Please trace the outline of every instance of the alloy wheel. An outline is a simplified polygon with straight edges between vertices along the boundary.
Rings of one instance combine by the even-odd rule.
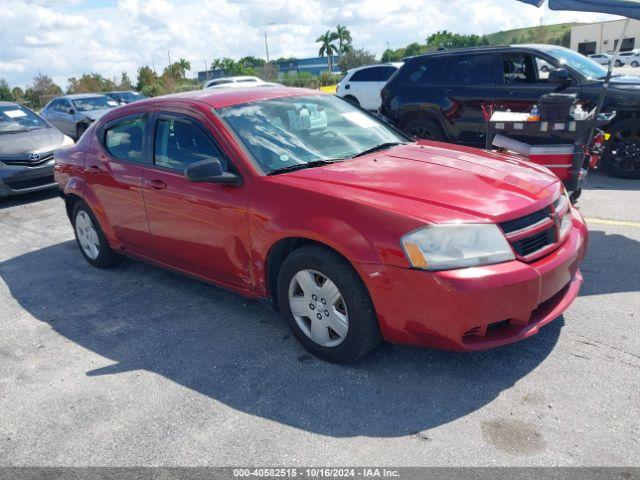
[[[623,130],[616,132],[610,140],[610,145],[608,146],[609,154],[609,161],[618,169],[622,171],[635,172],[640,171],[640,127],[632,130]]]
[[[99,243],[99,238],[93,222],[85,210],[79,210],[75,219],[75,229],[79,244],[83,251],[89,259],[96,260],[100,254]]]
[[[300,271],[294,275],[290,282],[288,293],[289,305],[293,316],[298,326],[307,337],[317,344],[326,347],[334,347],[342,343],[347,335],[349,327],[349,317],[345,301],[340,291],[334,282],[325,275],[317,271],[308,269]]]

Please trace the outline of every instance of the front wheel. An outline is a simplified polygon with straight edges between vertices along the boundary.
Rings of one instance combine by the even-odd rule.
[[[614,64],[615,67],[620,67],[622,66],[622,62],[620,60],[616,60]]]
[[[367,289],[351,265],[336,253],[320,246],[311,245],[299,248],[291,253],[282,264],[278,277],[278,297],[281,310],[285,315],[292,333],[305,348],[319,358],[336,363],[348,363],[359,359],[375,347],[380,342],[380,333],[377,317]]]
[[[82,254],[86,261],[93,266],[100,268],[108,268],[118,263],[121,258],[109,245],[107,240],[89,206],[84,201],[78,201],[74,207],[72,215],[73,225],[76,239]]]
[[[407,121],[402,128],[405,133],[412,138],[417,139],[422,139],[440,141],[445,141],[446,138],[442,129],[439,124],[435,121],[425,118],[418,117]]]
[[[605,167],[612,175],[623,178],[634,179],[640,178],[640,119],[626,119],[613,124],[608,130],[611,136],[605,145],[602,161]]]
[[[639,62],[634,60],[631,64],[632,67],[637,69],[640,64]]]

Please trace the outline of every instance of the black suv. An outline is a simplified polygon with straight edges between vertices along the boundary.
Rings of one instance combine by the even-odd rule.
[[[494,106],[498,109],[527,113],[543,94],[556,91],[576,93],[585,110],[591,110],[595,105],[603,86],[606,69],[594,61],[574,51],[554,45],[517,45],[500,47],[485,47],[440,51],[406,59],[402,68],[391,78],[382,91],[381,114],[410,136],[483,147],[485,143],[485,128],[483,108]],[[617,111],[615,118],[607,130],[612,135],[603,157],[603,163],[611,173],[624,178],[640,178],[640,78],[613,75],[605,101],[603,112]]]

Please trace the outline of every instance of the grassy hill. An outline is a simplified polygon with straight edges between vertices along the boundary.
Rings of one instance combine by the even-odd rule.
[[[571,27],[582,24],[580,23],[561,23],[563,24],[545,25],[502,31],[486,35],[490,45],[505,45],[521,43],[539,43],[556,44],[565,46],[569,46]]]

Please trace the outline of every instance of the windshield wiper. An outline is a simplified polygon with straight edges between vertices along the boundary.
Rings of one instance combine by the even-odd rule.
[[[380,150],[387,149],[399,145],[405,145],[405,142],[387,142],[372,147],[364,150],[356,154],[352,158],[363,156]]]
[[[271,171],[266,175],[272,175],[277,174],[299,170],[309,168],[325,165],[336,163],[342,161],[342,159],[325,159],[323,160],[316,160],[304,163],[296,164],[287,166]]]

